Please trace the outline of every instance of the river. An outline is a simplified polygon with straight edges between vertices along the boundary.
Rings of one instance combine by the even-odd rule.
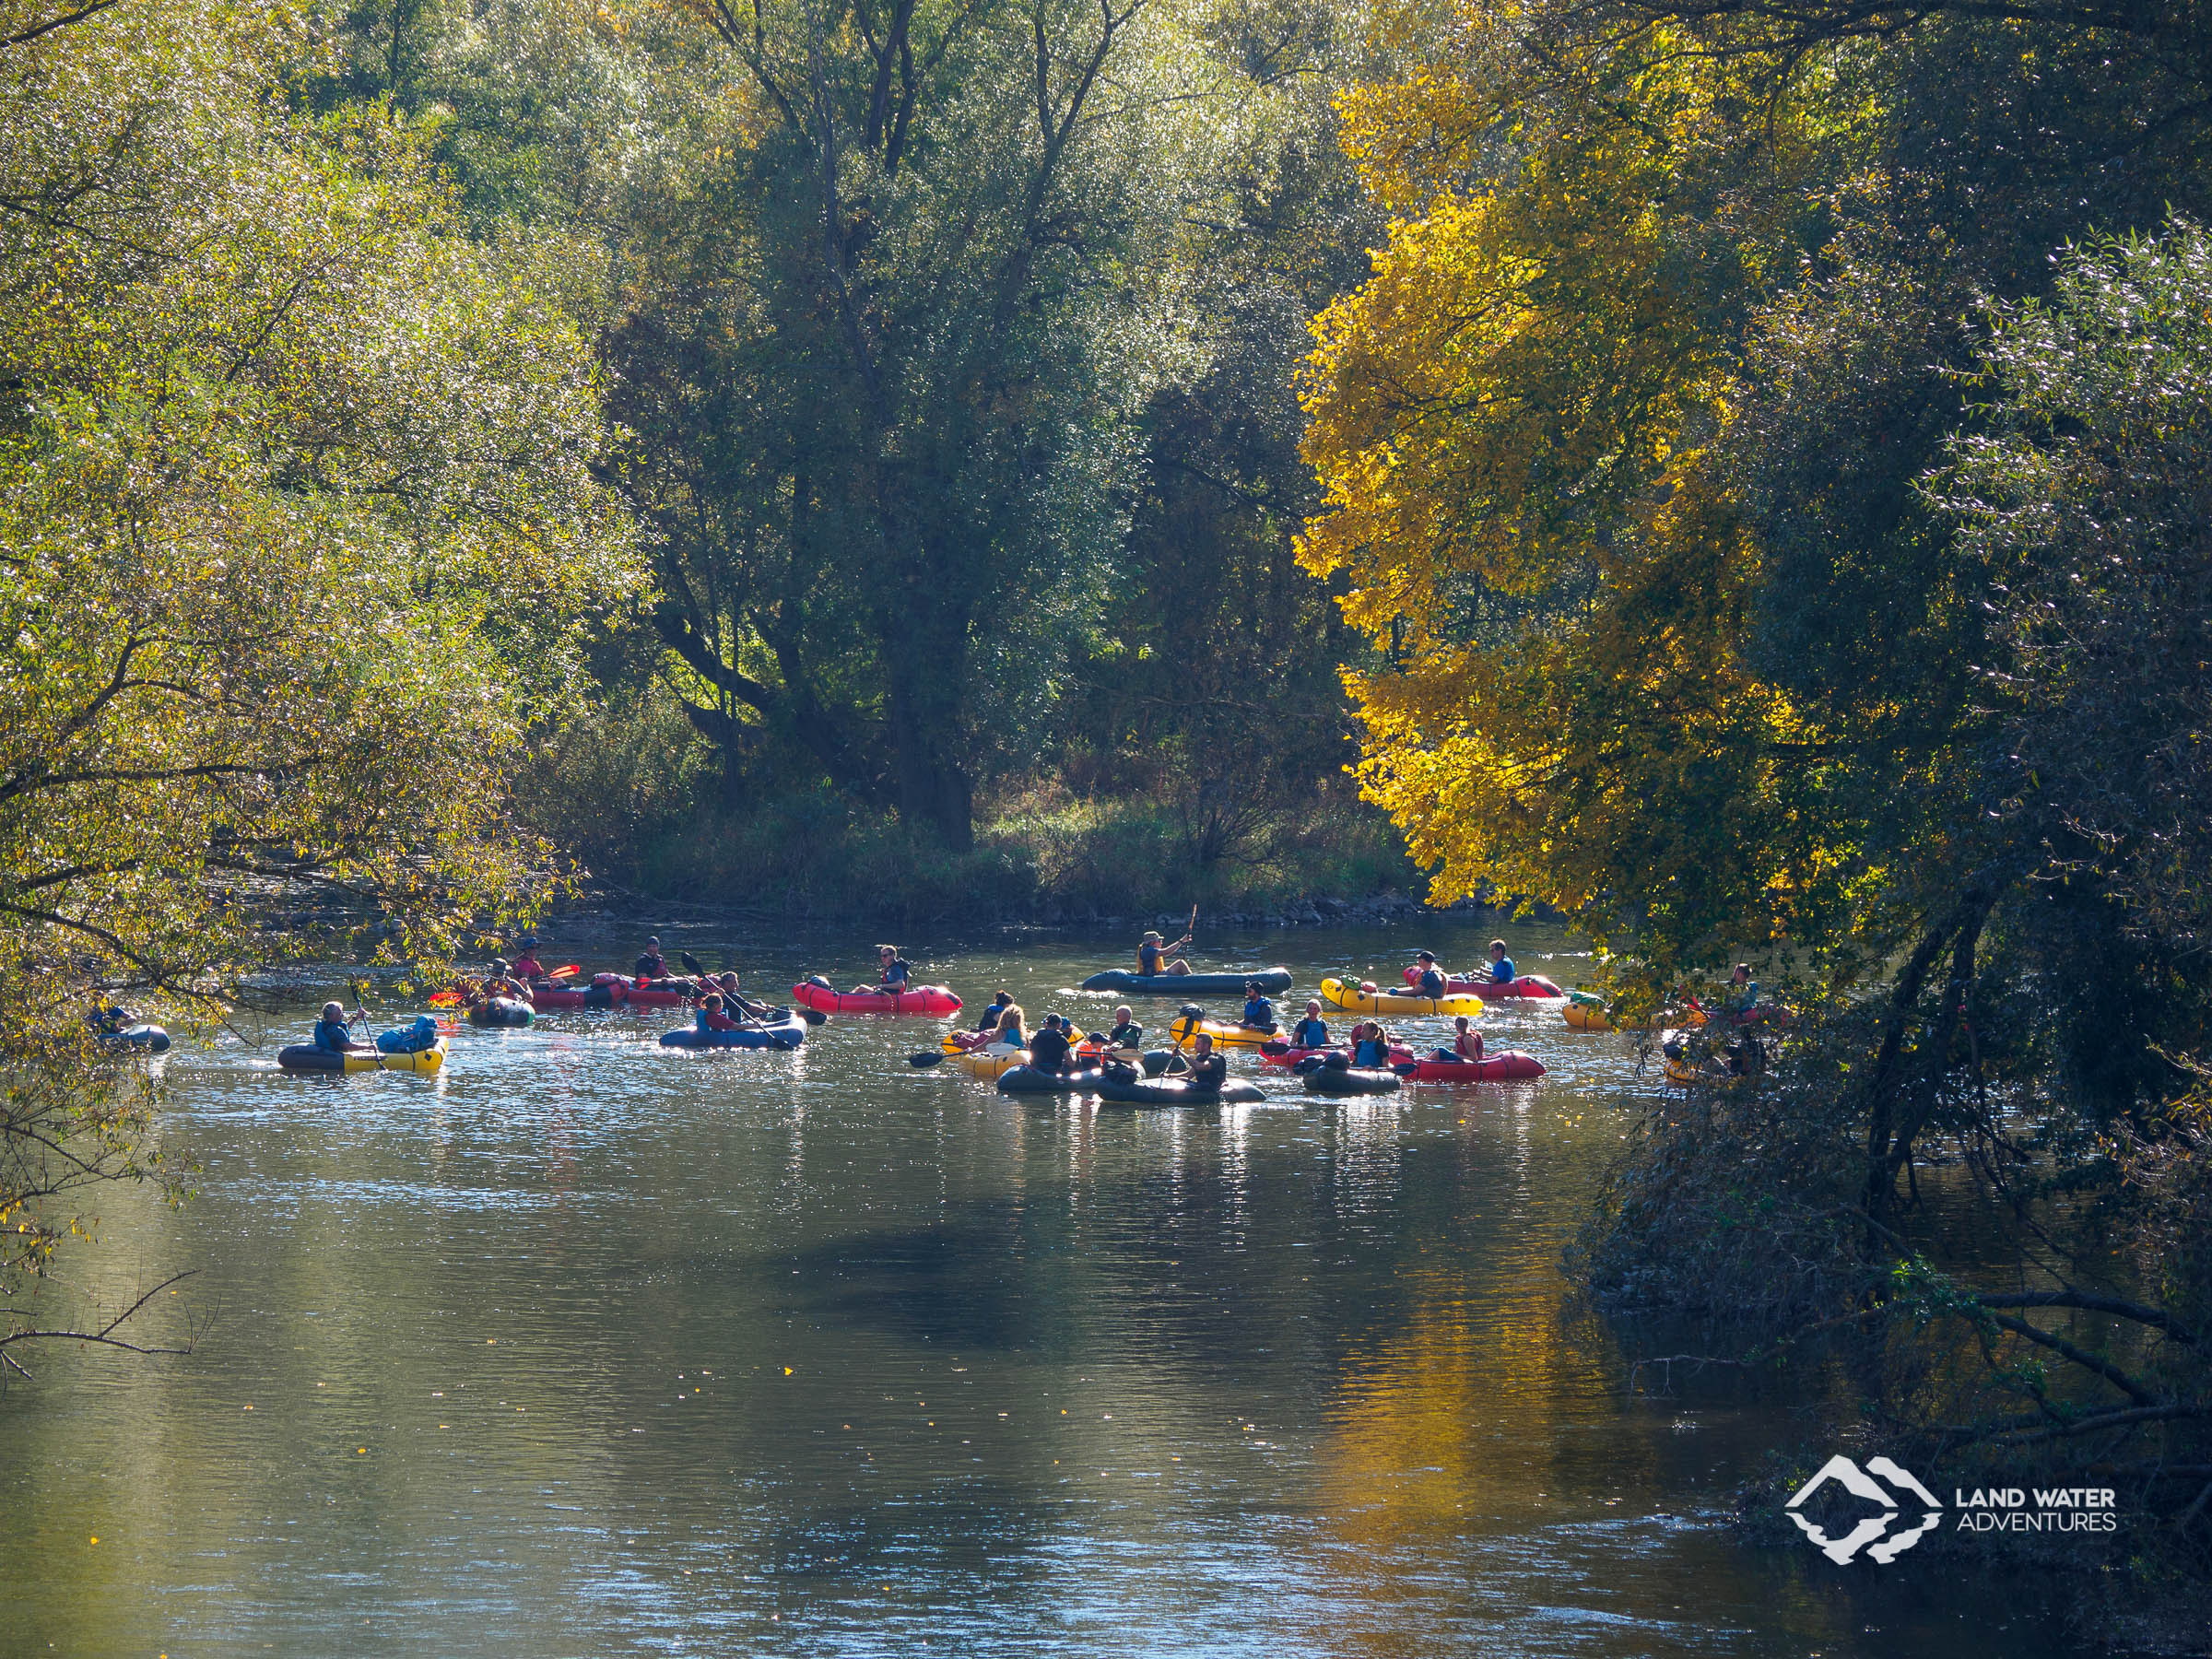
[[[1652,1089],[1624,1039],[1570,1032],[1552,1008],[1489,1012],[1488,1040],[1542,1058],[1541,1081],[1321,1104],[1276,1073],[1265,1105],[1171,1113],[1006,1098],[959,1075],[906,1065],[939,1023],[839,1017],[793,1055],[662,1050],[674,1013],[559,1015],[522,1032],[461,1031],[443,1076],[294,1078],[232,1040],[172,1053],[165,1143],[201,1166],[195,1199],[171,1212],[134,1188],[103,1202],[102,1243],[66,1266],[109,1305],[179,1269],[195,1273],[135,1327],[148,1339],[194,1335],[179,1359],[47,1347],[0,1400],[0,1653],[103,1655],[1112,1654],[2034,1655],[2069,1651],[2046,1604],[1933,1559],[1835,1568],[1808,1548],[1747,1549],[1724,1525],[1736,1488],[1808,1432],[1783,1400],[1699,1377],[1658,1396],[1632,1390],[1619,1335],[1572,1300],[1559,1260],[1633,1102]],[[1066,991],[1121,942],[1012,934],[1004,944],[908,952],[978,1011],[994,988],[1101,1026],[1114,1001]],[[1208,963],[1292,966],[1295,1009],[1324,972],[1391,979],[1417,943],[1472,959],[1476,935],[1388,928],[1202,937]],[[753,992],[820,970],[851,985],[867,970],[866,943],[660,928],[670,945],[742,965]],[[1513,928],[1519,966],[1573,984],[1587,965],[1556,932]],[[616,966],[616,940],[564,940],[550,929],[545,959]]]

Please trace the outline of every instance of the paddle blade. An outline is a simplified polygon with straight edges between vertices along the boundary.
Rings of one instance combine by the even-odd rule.
[[[704,977],[705,971],[694,955],[687,950],[679,950],[678,955],[679,959],[688,971],[696,976]]]
[[[550,980],[559,980],[572,976],[580,972],[580,964],[569,964],[554,970],[546,976]]]
[[[909,1055],[909,1065],[916,1068],[926,1068],[937,1065],[941,1063],[944,1057],[940,1053],[919,1052]]]
[[[824,1011],[809,1006],[802,1006],[799,1011],[800,1016],[809,1027],[818,1027],[826,1024],[829,1017]]]

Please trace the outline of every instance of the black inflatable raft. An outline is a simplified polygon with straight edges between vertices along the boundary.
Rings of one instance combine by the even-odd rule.
[[[530,1004],[505,998],[494,998],[468,1008],[467,1017],[471,1024],[481,1027],[523,1027],[532,1024],[535,1011]]]
[[[1104,1074],[1096,1068],[1060,1074],[1048,1073],[1025,1064],[1002,1073],[997,1079],[997,1091],[1006,1094],[1066,1094],[1097,1092]]]
[[[1105,1100],[1151,1107],[1205,1106],[1224,1103],[1241,1103],[1265,1100],[1265,1092],[1247,1079],[1230,1078],[1216,1089],[1195,1089],[1185,1080],[1171,1078],[1120,1078],[1105,1075],[1094,1089]]]
[[[1079,988],[1086,991],[1165,995],[1187,995],[1204,994],[1241,994],[1252,982],[1257,981],[1270,996],[1288,992],[1292,982],[1291,971],[1283,966],[1244,972],[1175,975],[1170,974],[1141,975],[1127,970],[1104,971],[1083,981]]]
[[[1324,1064],[1303,1072],[1304,1084],[1309,1092],[1326,1096],[1341,1096],[1396,1092],[1402,1088],[1402,1077],[1394,1071],[1328,1066]]]

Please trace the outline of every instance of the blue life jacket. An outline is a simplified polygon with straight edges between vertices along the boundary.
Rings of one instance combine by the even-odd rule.
[[[319,1019],[313,1030],[313,1044],[317,1049],[345,1053],[349,1038],[349,1027],[343,1022],[332,1022]]]
[[[1315,1048],[1328,1046],[1329,1035],[1325,1021],[1318,1017],[1307,1017],[1300,1021],[1293,1029],[1291,1040],[1296,1046]]]
[[[994,1003],[985,1009],[975,1030],[979,1031],[988,1031],[994,1029],[1007,1004],[1004,1003]]]
[[[1364,1067],[1379,1067],[1387,1065],[1390,1062],[1389,1043],[1374,1039],[1362,1039],[1354,1048],[1352,1057],[1354,1065]]]
[[[1264,995],[1249,999],[1243,1010],[1242,1022],[1246,1027],[1260,1028],[1273,1027],[1275,1021],[1271,1001]]]

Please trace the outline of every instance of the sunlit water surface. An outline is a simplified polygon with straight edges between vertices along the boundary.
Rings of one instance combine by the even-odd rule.
[[[2054,1617],[2011,1584],[1960,1582],[1956,1561],[1833,1568],[1809,1551],[1745,1549],[1722,1526],[1735,1487],[1806,1432],[1782,1405],[1728,1394],[1639,1395],[1617,1333],[1572,1301],[1559,1258],[1645,1078],[1624,1039],[1571,1033],[1549,1007],[1487,1016],[1491,1044],[1531,1049],[1551,1068],[1543,1081],[1330,1105],[1240,1059],[1270,1090],[1265,1105],[1177,1113],[1005,1098],[956,1074],[909,1067],[939,1023],[841,1017],[791,1055],[661,1050],[673,1013],[562,1015],[524,1032],[461,1032],[442,1077],[293,1078],[236,1042],[171,1054],[168,1146],[203,1166],[195,1201],[171,1213],[133,1194],[107,1206],[102,1247],[71,1265],[111,1307],[177,1269],[196,1274],[135,1326],[147,1340],[195,1331],[193,1352],[167,1360],[48,1348],[0,1402],[0,1653],[109,1654],[1121,1653],[2032,1655],[2062,1649]],[[1011,936],[1004,947],[911,952],[978,1010],[994,987],[1101,1025],[1112,1002],[1066,990],[1106,959],[1107,941]],[[1304,995],[1325,972],[1392,977],[1417,937],[1399,929],[1281,932],[1208,941],[1230,965],[1288,961]],[[820,968],[853,983],[866,946],[661,931],[762,988]],[[1556,935],[1516,929],[1520,966],[1573,983],[1583,964]],[[557,947],[547,958],[612,966],[610,939]],[[1471,958],[1476,934],[1437,935]]]

